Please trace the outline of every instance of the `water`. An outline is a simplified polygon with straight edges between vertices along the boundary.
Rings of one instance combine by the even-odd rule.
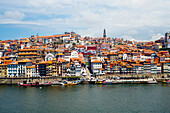
[[[63,86],[45,87],[40,88],[32,87],[27,87],[27,88],[15,86],[0,86],[0,113],[170,113],[170,85],[156,84],[150,84],[152,85],[144,84],[122,84],[118,85],[80,85],[64,87]]]

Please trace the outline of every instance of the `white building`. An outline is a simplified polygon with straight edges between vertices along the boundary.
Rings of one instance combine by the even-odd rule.
[[[72,51],[71,54],[71,58],[78,58],[78,52],[76,51]]]
[[[102,69],[102,62],[98,60],[94,60],[96,61],[92,61],[91,64],[91,69],[93,73],[93,75],[98,75],[100,72],[101,67]]]
[[[35,66],[28,66],[27,69],[27,77],[36,77],[37,75],[36,74],[36,70]]]
[[[7,65],[7,76],[10,77],[18,77],[18,62],[12,62],[12,63]]]

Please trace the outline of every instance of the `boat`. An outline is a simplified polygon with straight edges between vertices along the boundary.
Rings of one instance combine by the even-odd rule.
[[[63,81],[61,84],[61,85],[65,86],[74,85],[78,85],[76,84],[78,83],[74,82]]]
[[[150,84],[157,84],[158,82],[154,79],[152,80],[148,80],[147,83]]]
[[[32,86],[40,87],[45,86],[51,86],[53,84],[50,82],[39,83],[37,80],[35,84],[32,84]]]
[[[27,87],[28,86],[32,86],[32,84],[30,83],[25,83],[27,84],[21,83],[20,82],[16,85],[21,86],[23,86]]]
[[[20,86],[26,86],[24,87],[28,86],[32,86],[32,83],[27,83],[27,81],[25,79],[22,84],[22,82],[18,82],[17,85]]]
[[[163,83],[168,83],[166,84],[170,83],[170,80],[165,80],[167,81],[163,81]]]
[[[61,83],[63,82],[61,81],[52,81],[51,84],[54,85],[63,85]]]
[[[24,87],[31,86],[39,87],[46,86],[51,86],[52,85],[51,82],[39,83],[37,80],[36,83],[27,83],[27,81],[23,81],[23,83],[19,82],[18,83],[17,85],[20,86],[26,86]]]
[[[112,81],[110,80],[103,80],[102,83],[103,85],[107,85],[112,84]]]

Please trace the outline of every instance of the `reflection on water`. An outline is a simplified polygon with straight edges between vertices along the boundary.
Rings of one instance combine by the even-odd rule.
[[[68,113],[84,112],[85,113],[89,112],[94,113],[100,112],[123,113],[127,112],[132,113],[132,112],[137,113],[147,113],[151,112],[156,113],[164,113],[162,112],[168,113],[170,110],[169,106],[170,106],[170,84],[127,84],[105,85],[92,85],[86,84],[88,85],[65,86],[59,86],[41,87],[43,88],[35,87],[29,87],[7,86],[0,86],[0,113],[29,113],[33,112],[40,113],[45,112]]]

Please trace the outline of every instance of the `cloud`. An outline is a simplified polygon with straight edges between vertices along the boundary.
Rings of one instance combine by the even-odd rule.
[[[157,34],[153,34],[152,37],[151,41],[154,41],[160,39],[162,37],[163,37],[165,36],[159,33]]]
[[[127,35],[123,35],[122,38],[125,40],[129,40],[133,41],[136,40],[132,37]]]
[[[88,35],[88,34],[95,37],[101,37],[104,27],[107,31],[107,37],[119,37],[123,36],[125,38],[130,38],[138,40],[151,40],[153,34],[161,33],[162,34],[168,30],[169,32],[170,23],[170,19],[169,21],[170,16],[169,7],[164,7],[170,5],[170,0],[157,0],[155,3],[155,0],[120,0],[122,1],[114,0],[63,0],[62,2],[57,0],[43,0],[43,2],[40,0],[21,0],[23,1],[12,0],[9,2],[2,0],[0,3],[1,11],[0,20],[0,24],[17,24],[15,25],[25,24],[25,28],[30,27],[27,25],[36,25],[31,27],[32,29],[35,28],[38,30],[47,31],[52,31],[57,30],[55,31],[68,30],[74,30],[79,33],[83,36]]]
[[[25,14],[18,11],[4,11],[3,14],[0,15],[0,18],[2,19],[15,20],[20,20],[24,18],[25,16]],[[3,20],[1,20],[1,21],[2,21]]]

